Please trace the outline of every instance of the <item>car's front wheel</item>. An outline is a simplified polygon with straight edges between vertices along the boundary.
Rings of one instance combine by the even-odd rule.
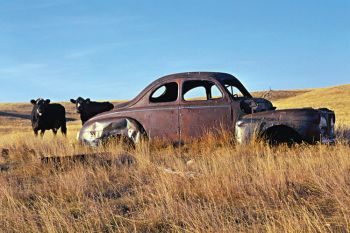
[[[296,143],[301,143],[302,139],[299,133],[298,133],[293,129],[287,126],[283,125],[277,125],[279,126],[274,126],[269,128],[262,134],[262,138],[267,141],[270,145],[273,145],[286,144],[290,146]]]

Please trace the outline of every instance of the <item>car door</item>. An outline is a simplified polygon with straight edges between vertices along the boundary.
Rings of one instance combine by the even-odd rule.
[[[194,79],[192,80],[184,80],[181,89],[181,97],[179,115],[180,134],[181,140],[186,141],[201,137],[208,133],[212,133],[217,134],[223,131],[221,129],[227,130],[231,128],[232,122],[231,104],[229,99],[225,94],[224,90],[221,89],[220,84],[212,80],[202,80]]]
[[[179,84],[175,81],[170,81],[172,82],[167,82],[156,85],[152,90],[151,88],[148,98],[149,103],[147,109],[143,112],[144,116],[147,120],[146,130],[149,137],[155,139],[159,139],[167,141],[178,141],[179,139]]]

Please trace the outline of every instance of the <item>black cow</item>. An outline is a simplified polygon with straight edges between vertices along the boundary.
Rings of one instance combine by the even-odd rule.
[[[88,120],[98,114],[104,112],[111,110],[115,107],[114,106],[113,104],[109,102],[96,102],[92,101],[88,98],[84,100],[82,97],[78,97],[76,100],[72,99],[70,101],[76,105],[77,112],[81,115],[80,116],[82,123],[83,124]]]
[[[45,100],[41,98],[30,101],[33,105],[31,116],[32,127],[36,136],[38,135],[38,131],[41,130],[41,136],[43,136],[46,130],[53,130],[54,135],[56,135],[59,128],[61,128],[62,135],[66,135],[67,130],[66,125],[65,109],[62,105],[58,104],[50,104],[50,100],[48,99]]]

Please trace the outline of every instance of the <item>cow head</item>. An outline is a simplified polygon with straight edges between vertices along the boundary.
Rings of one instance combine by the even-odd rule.
[[[76,100],[72,99],[70,101],[75,104],[76,104],[76,107],[77,113],[81,113],[86,107],[89,103],[90,105],[90,100],[89,98],[85,99],[81,98],[83,97],[78,97]]]
[[[39,117],[45,114],[45,113],[47,106],[50,102],[50,100],[48,99],[45,100],[41,98],[40,98],[36,100],[32,99],[30,102],[33,104],[36,109],[36,113]]]

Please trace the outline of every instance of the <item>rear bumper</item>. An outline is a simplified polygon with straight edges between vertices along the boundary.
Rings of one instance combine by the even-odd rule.
[[[323,144],[334,144],[335,142],[334,126],[335,124],[335,116],[334,112],[330,110],[325,108],[318,109],[320,112],[320,121],[319,125],[320,135],[320,142]]]

